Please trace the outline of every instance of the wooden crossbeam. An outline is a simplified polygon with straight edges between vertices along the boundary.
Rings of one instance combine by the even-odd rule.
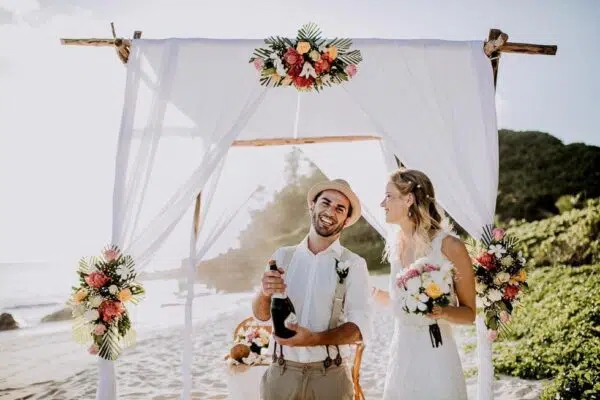
[[[492,59],[492,65],[496,64],[495,82],[496,80],[498,62],[494,63],[494,59],[499,57],[500,53],[514,53],[538,55],[555,55],[557,51],[557,45],[541,45],[525,43],[518,43],[508,42],[508,35],[498,29],[491,29],[489,33],[488,39],[484,44],[484,51],[486,55]],[[111,28],[113,35],[113,39],[101,38],[64,38],[60,39],[63,45],[87,46],[102,47],[115,47],[119,57],[124,64],[127,63],[129,55],[132,39],[117,38],[113,23],[111,23]],[[133,39],[137,39],[141,38],[142,31],[134,31]]]
[[[372,135],[347,135],[343,136],[331,136],[313,137],[291,138],[273,138],[261,139],[237,140],[232,143],[232,147],[254,147],[271,146],[294,145],[304,144],[327,143],[338,143],[345,142],[366,141],[381,140],[381,137]]]
[[[508,35],[500,30],[498,29],[490,29],[488,39],[484,44],[484,52],[490,59],[492,65],[494,81],[494,85],[496,88],[499,63],[501,53],[515,53],[537,55],[556,55],[557,49],[557,45],[542,45],[523,43],[516,43],[508,42]]]

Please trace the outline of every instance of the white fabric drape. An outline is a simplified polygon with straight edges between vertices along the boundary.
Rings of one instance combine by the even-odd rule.
[[[173,179],[180,185],[161,199],[159,193],[164,192],[163,188],[152,184],[153,170],[160,157],[159,147],[163,149],[170,147],[161,139],[166,113],[176,113],[172,100],[187,84],[177,72],[189,64],[180,50],[180,41],[171,41],[163,46],[150,43],[137,43],[133,46],[129,62],[124,108],[118,146],[113,201],[113,232],[112,243],[118,245],[124,252],[133,256],[138,272],[144,268],[190,206],[198,192],[203,188],[217,166],[264,96],[265,88],[242,81],[236,82],[236,76],[229,78],[234,84],[227,90],[221,90],[221,97],[205,98],[204,103],[215,110],[210,116],[212,130],[207,132],[199,143],[173,144],[180,151],[187,150],[186,158],[174,152],[165,155],[170,173],[179,179]],[[97,400],[115,400],[117,396],[114,362],[100,359]],[[148,192],[159,199],[154,210],[145,210]],[[215,66],[210,68],[227,70],[227,65]],[[188,162],[179,162],[178,156]],[[182,177],[188,177],[182,182],[178,181]],[[157,61],[153,65],[150,60]]]
[[[492,69],[479,41],[455,46],[442,43],[416,42],[402,44],[404,57],[395,57],[395,62],[377,65],[365,64],[360,78],[346,89],[372,121],[384,138],[388,151],[398,155],[406,166],[424,171],[431,179],[436,189],[437,200],[469,234],[478,239],[484,226],[493,222],[498,184],[498,146]],[[484,330],[479,327],[477,338],[479,351],[478,400],[492,400],[493,371],[490,344]],[[389,46],[383,45],[373,49],[373,56],[379,52],[378,60],[389,56]],[[382,103],[381,98],[389,100]]]
[[[266,89],[258,84],[258,74],[248,62],[254,48],[265,46],[260,40],[173,39],[163,40],[135,39],[127,69],[127,86],[118,148],[113,203],[113,242],[133,256],[139,269],[147,265],[212,175],[234,139],[352,135],[378,135],[384,139],[378,161],[363,160],[368,169],[378,169],[370,180],[364,179],[365,168],[354,171],[346,177],[364,199],[367,219],[381,232],[382,226],[378,203],[386,175],[394,167],[393,154],[397,155],[408,167],[423,170],[433,181],[438,202],[473,236],[479,237],[482,227],[493,220],[498,179],[498,150],[493,81],[490,65],[482,50],[483,42],[456,42],[429,40],[354,39],[353,47],[361,50],[364,60],[359,66],[358,75],[345,85],[328,88],[320,93],[298,93],[291,88]],[[100,362],[99,399],[115,399],[113,363]],[[335,164],[321,156],[321,167],[329,175],[342,173]],[[491,378],[480,369],[480,386],[491,387]],[[196,242],[190,241],[190,264],[197,255]],[[331,149],[332,160],[341,155]],[[163,185],[159,178],[169,178]]]

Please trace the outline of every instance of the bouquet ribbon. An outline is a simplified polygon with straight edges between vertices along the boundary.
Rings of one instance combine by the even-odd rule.
[[[443,343],[440,329],[438,324],[436,321],[436,323],[429,325],[429,332],[432,345],[432,347],[436,348],[442,345]]]

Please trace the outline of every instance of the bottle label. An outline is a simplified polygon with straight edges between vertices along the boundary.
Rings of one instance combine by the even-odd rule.
[[[289,329],[289,325],[296,325],[298,322],[297,318],[295,314],[296,313],[290,313],[286,319],[284,321],[284,326]]]

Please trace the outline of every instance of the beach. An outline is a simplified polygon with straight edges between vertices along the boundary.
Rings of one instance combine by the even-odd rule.
[[[86,349],[72,341],[69,321],[42,324],[36,327],[4,332],[0,332],[0,399],[95,399],[97,372],[96,358],[87,354]],[[116,364],[119,398],[128,399],[152,399],[156,400],[179,399],[182,387],[181,378],[183,302],[167,302],[151,310],[139,310],[138,340],[135,346],[124,351]],[[224,358],[231,344],[233,330],[241,320],[250,315],[251,293],[224,294],[207,291],[196,298],[194,305],[193,399],[228,399],[228,374]],[[388,346],[393,330],[393,322],[387,310],[376,308],[374,319],[374,333],[372,342],[364,352],[361,370],[361,383],[367,399],[379,399],[382,394],[388,357]],[[467,373],[469,399],[476,399],[476,377],[473,373],[477,357],[473,327],[456,327],[454,331],[464,369]],[[499,376],[494,385],[495,399],[537,399],[542,389],[542,382]],[[387,276],[371,276],[372,283],[381,288],[387,287]],[[140,316],[152,312],[153,319]],[[156,307],[151,301],[146,308]]]

